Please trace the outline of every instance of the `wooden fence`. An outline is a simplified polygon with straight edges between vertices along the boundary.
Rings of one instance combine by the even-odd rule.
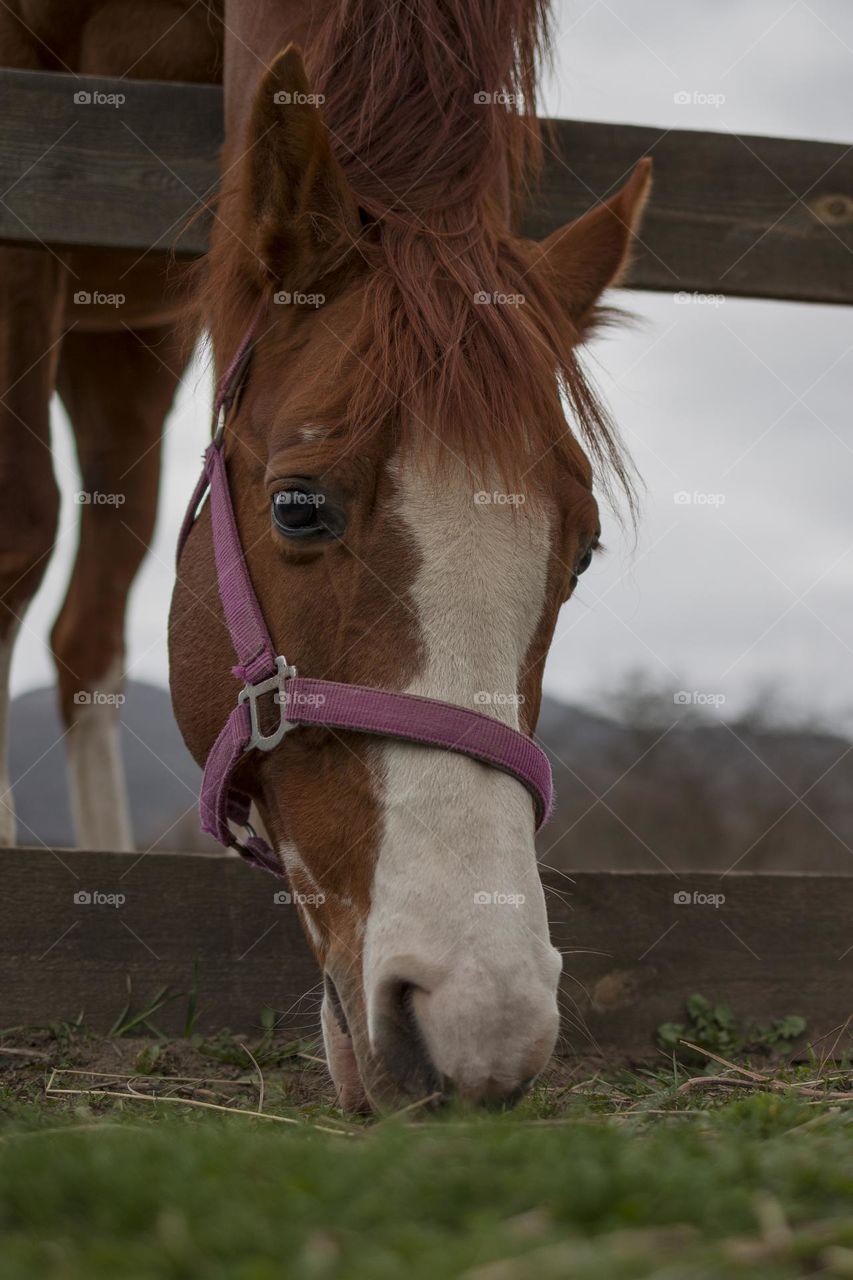
[[[166,985],[172,997],[154,1019],[165,1031],[183,1029],[189,990],[196,988],[201,1029],[252,1027],[267,1006],[293,1031],[316,1028],[318,974],[303,941],[293,907],[275,899],[280,886],[232,858],[161,854],[147,856],[25,849],[4,851],[0,860],[0,1026],[83,1016],[93,1026],[108,1029],[128,1004],[138,1010]],[[686,996],[698,990],[760,1020],[798,1012],[808,1019],[810,1039],[830,1048],[851,1014],[853,954],[853,877],[743,874],[579,873],[570,880],[545,872],[555,943],[568,953],[563,985],[566,1045],[570,1051],[636,1059],[653,1055],[655,1027],[681,1016]],[[524,225],[529,234],[544,235],[613,190],[643,154],[655,158],[655,187],[631,281],[633,287],[834,303],[853,303],[853,150],[829,143],[560,121],[555,122],[542,187]],[[198,255],[206,245],[221,133],[221,92],[214,87],[84,78],[0,70],[0,241],[33,246],[110,248]]]
[[[631,280],[635,288],[670,291],[684,290],[832,303],[853,303],[853,150],[840,144],[606,124],[554,121],[541,188],[524,224],[527,233],[540,237],[578,215],[623,182],[635,162],[647,153],[655,158],[655,184]],[[63,74],[1,70],[0,239],[24,243],[171,250],[194,255],[204,251],[210,220],[196,216],[215,193],[222,128],[221,90],[212,86],[70,77]]]
[[[117,854],[27,848],[3,852],[0,903],[0,1025],[34,1024],[83,1016],[87,1026],[108,1030],[127,1007],[138,1013],[167,985],[173,998],[151,1019],[162,1030],[179,1034],[184,1028],[191,990],[196,990],[200,1030],[259,1028],[262,1009],[273,1008],[279,1025],[294,1032],[316,1032],[320,975],[303,939],[294,907],[281,899],[282,885],[229,855]],[[655,1054],[655,1028],[683,1016],[685,998],[696,990],[763,1021],[798,1013],[807,1018],[809,1040],[830,1044],[849,1015],[853,968],[853,877],[734,873],[730,875],[584,872],[568,876],[544,872],[554,943],[567,954],[562,993],[567,1014],[563,1030],[568,1052],[643,1060]],[[512,906],[484,905],[482,910],[514,910]]]

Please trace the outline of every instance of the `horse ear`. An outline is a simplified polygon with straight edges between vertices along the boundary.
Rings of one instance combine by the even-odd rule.
[[[539,269],[566,304],[574,324],[582,332],[587,328],[594,307],[604,289],[620,282],[629,264],[633,239],[637,232],[651,188],[652,160],[647,157],[638,163],[627,183],[614,195],[571,223],[553,233],[539,244],[542,252]]]
[[[311,91],[300,50],[290,44],[264,73],[255,95],[250,118],[243,175],[243,207],[247,242],[270,278],[279,283],[285,274],[292,283],[311,282],[338,262],[359,232],[358,208],[346,178],[331,149],[329,135],[317,105],[323,100]]]

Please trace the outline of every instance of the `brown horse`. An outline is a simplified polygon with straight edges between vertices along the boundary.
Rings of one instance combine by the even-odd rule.
[[[536,725],[542,670],[558,614],[599,539],[592,465],[622,467],[606,418],[578,366],[577,349],[596,323],[600,293],[622,273],[649,184],[645,163],[619,192],[539,245],[519,238],[511,228],[538,145],[534,120],[537,56],[546,42],[544,0],[313,0],[261,0],[224,6],[226,138],[221,196],[198,306],[224,368],[260,308],[262,320],[248,377],[229,424],[225,457],[251,579],[276,646],[305,675],[416,693],[479,709],[530,734]],[[300,727],[274,752],[256,756],[241,778],[289,875],[305,931],[326,977],[322,1021],[330,1070],[346,1107],[452,1090],[470,1100],[510,1100],[542,1069],[556,1042],[559,957],[551,946],[534,851],[532,802],[516,780],[465,757],[345,732]],[[157,304],[118,331],[62,335],[67,276],[49,254],[7,250],[18,302],[2,319],[10,498],[4,509],[3,599],[11,620],[20,615],[52,543],[57,499],[47,451],[47,403],[56,372],[78,436],[85,487],[128,494],[119,535],[113,511],[86,507],[75,581],[54,634],[84,842],[120,843],[115,730],[101,713],[80,715],[72,692],[103,687],[120,662],[123,605],[154,515],[157,437],[186,353],[161,289],[138,290]],[[75,35],[60,37],[70,5],[27,4],[28,36],[2,37],[7,64],[191,79],[212,78],[221,32],[202,5],[81,2]],[[231,647],[216,588],[209,506],[203,508],[183,551],[170,623],[173,702],[187,743],[202,762],[236,698]]]
[[[264,3],[226,7],[224,180],[201,300],[220,369],[231,361],[259,308],[262,317],[252,362],[224,439],[228,478],[251,579],[275,647],[306,676],[420,694],[483,710],[531,734],[536,722],[543,665],[557,617],[599,538],[591,468],[578,436],[596,460],[620,463],[607,423],[579,368],[575,351],[594,323],[599,295],[622,271],[649,184],[645,163],[618,194],[541,244],[525,242],[510,229],[527,162],[535,157],[535,53],[545,37],[539,0],[418,0],[413,4],[341,0],[333,4]],[[446,1090],[482,1102],[512,1099],[543,1068],[556,1042],[559,957],[551,945],[534,850],[533,806],[519,782],[472,760],[429,748],[304,726],[267,754],[254,753],[241,778],[289,875],[305,931],[326,977],[322,1022],[331,1074],[347,1107]],[[179,722],[196,759],[203,761],[237,697],[231,646],[216,588],[209,504],[204,506],[183,550],[171,616],[172,691]]]
[[[39,585],[55,541],[61,490],[67,499],[81,487],[79,545],[70,585],[52,634],[62,716],[67,733],[71,792],[78,844],[90,848],[130,849],[131,837],[118,742],[118,695],[122,683],[124,618],[129,590],[151,537],[156,512],[162,426],[193,343],[185,325],[181,283],[186,271],[155,257],[107,252],[0,247],[0,474],[3,486],[0,528],[0,844],[14,844],[16,822],[7,778],[5,729],[9,665],[16,636],[26,635],[25,609]],[[222,15],[190,0],[13,0],[0,6],[0,64],[11,68],[152,79],[215,81],[221,73]],[[82,485],[73,474],[55,476],[49,429],[49,403],[55,387],[64,401],[75,435]],[[127,299],[119,309],[105,299],[120,293]],[[69,96],[76,87],[69,74]]]

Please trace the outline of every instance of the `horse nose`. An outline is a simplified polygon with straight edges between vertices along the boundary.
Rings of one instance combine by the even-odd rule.
[[[413,981],[411,964],[401,966],[397,975],[386,979],[377,992],[372,1021],[374,1050],[385,1071],[405,1094],[418,1099],[437,1094],[484,1106],[510,1106],[517,1102],[548,1062],[556,1043],[559,1021],[556,998],[556,983],[522,979],[514,972],[475,974],[463,970],[426,981]]]

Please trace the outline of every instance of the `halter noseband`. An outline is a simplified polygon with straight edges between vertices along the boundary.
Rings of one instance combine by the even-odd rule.
[[[272,751],[289,732],[304,724],[360,732],[460,753],[511,775],[526,787],[535,803],[537,832],[550,816],[553,800],[551,767],[545,753],[526,735],[480,712],[436,699],[325,680],[302,678],[275,649],[254,591],[237,529],[224,458],[223,441],[226,422],[247,371],[262,311],[260,307],[219,384],[214,407],[214,434],[179,535],[177,558],[208,495],[210,500],[213,544],[220,600],[237,661],[231,672],[244,683],[236,702],[205,763],[199,803],[201,828],[226,847],[236,849],[246,860],[277,875],[284,874],[275,852],[248,824],[251,796],[233,784],[233,775],[249,751]],[[278,707],[278,724],[271,733],[262,733],[258,701],[271,694]],[[238,841],[231,829],[231,822],[249,832],[247,838]]]

